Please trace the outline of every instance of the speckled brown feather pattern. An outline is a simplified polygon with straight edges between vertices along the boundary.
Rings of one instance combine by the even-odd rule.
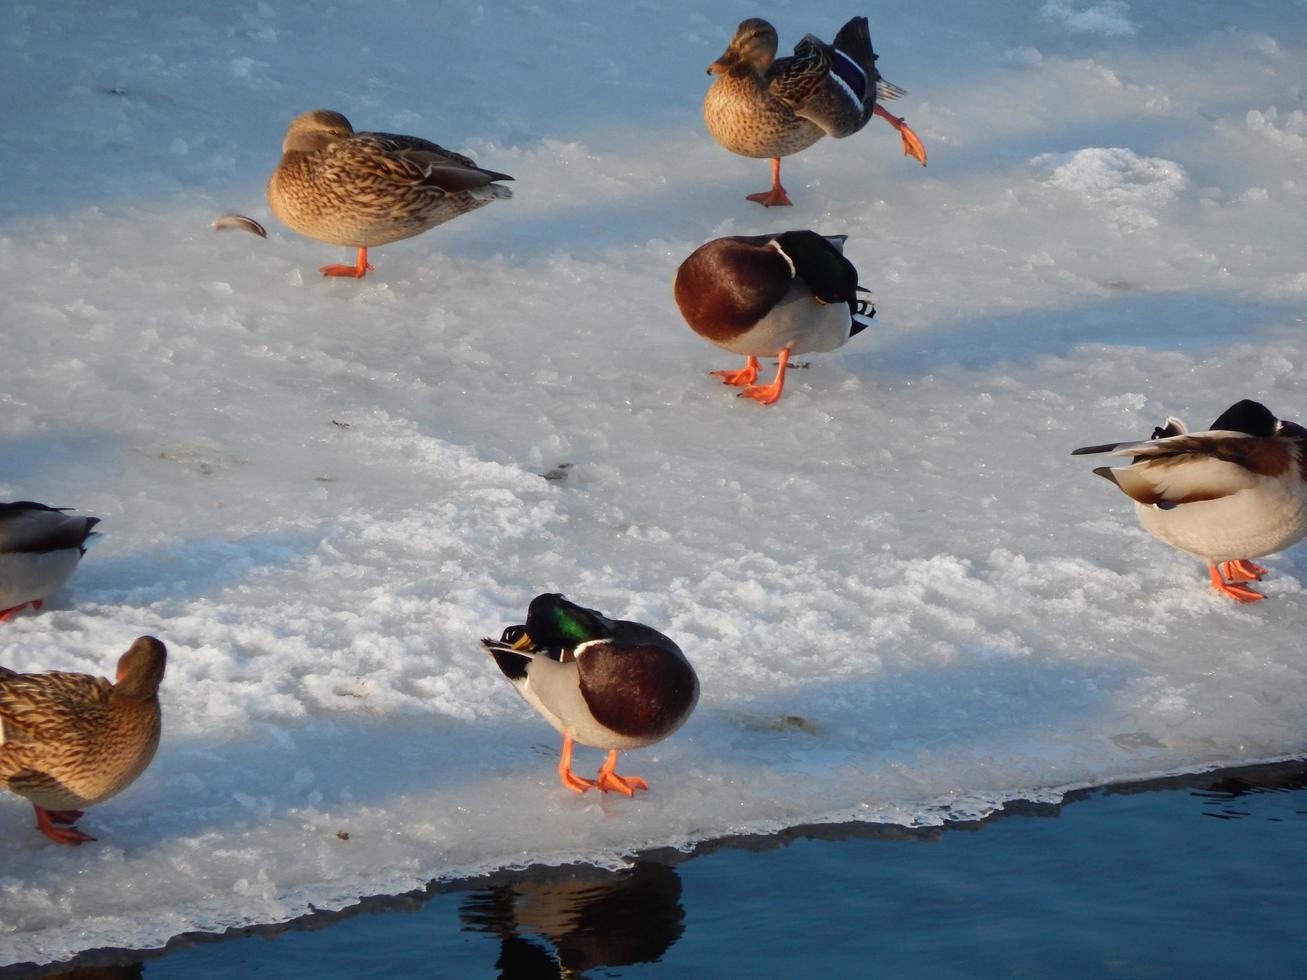
[[[123,790],[141,774],[155,755],[161,733],[161,716],[157,693],[157,678],[163,675],[159,664],[152,697],[123,697],[121,681],[117,686],[103,677],[59,671],[24,675],[6,669],[0,672],[0,784],[44,809],[69,810],[100,802]]]
[[[411,237],[493,201],[513,196],[510,190],[494,182],[512,178],[479,168],[471,159],[423,139],[387,133],[335,133],[312,150],[288,148],[270,178],[267,190],[269,206],[281,221],[299,233],[334,245],[372,247]]]
[[[791,107],[771,93],[763,77],[751,65],[739,64],[718,76],[706,91],[703,109],[706,126],[715,140],[728,150],[742,156],[758,158],[782,157],[797,153],[813,145],[826,134],[820,127],[795,115]]]
[[[860,131],[872,117],[880,81],[864,18],[853,18],[840,30],[835,43],[858,68],[864,91],[860,104],[832,72],[832,59],[838,56],[834,47],[809,34],[796,45],[794,56],[775,59],[776,37],[773,26],[756,18],[741,22],[722,57],[709,70],[720,73],[704,95],[704,119],[710,134],[725,148],[740,155],[758,158],[778,158],[802,151],[827,134],[839,139]]]

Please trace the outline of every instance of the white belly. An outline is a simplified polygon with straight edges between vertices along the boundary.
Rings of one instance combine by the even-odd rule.
[[[820,304],[804,286],[792,285],[783,299],[747,333],[729,341],[719,342],[718,346],[737,354],[759,356],[776,356],[786,347],[794,354],[832,351],[844,345],[849,340],[852,320],[848,305],[843,303]]]
[[[560,733],[571,735],[576,742],[593,747],[619,750],[640,747],[656,739],[625,736],[611,730],[599,723],[593,716],[581,693],[575,663],[561,664],[542,657],[532,662],[524,680],[515,685],[522,696]]]
[[[1253,558],[1277,552],[1302,539],[1307,533],[1307,501],[1293,484],[1269,482],[1216,500],[1181,504],[1167,511],[1152,505],[1136,504],[1136,511],[1145,530],[1172,546],[1211,562]]]
[[[73,572],[81,556],[80,548],[72,548],[40,553],[12,553],[0,555],[0,610],[46,597],[62,585]]]

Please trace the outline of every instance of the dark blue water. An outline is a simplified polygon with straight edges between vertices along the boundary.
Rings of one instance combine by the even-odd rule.
[[[179,940],[166,954],[137,963],[120,953],[92,954],[85,965],[118,966],[108,975],[159,978],[430,976],[471,977],[808,977],[1307,977],[1307,766],[1301,762],[1083,794],[1059,806],[1022,806],[982,823],[925,831],[855,825],[805,829],[778,837],[732,840],[693,855],[653,854],[622,875],[585,869],[543,870],[468,883],[461,889],[368,902],[362,909],[216,941]]]

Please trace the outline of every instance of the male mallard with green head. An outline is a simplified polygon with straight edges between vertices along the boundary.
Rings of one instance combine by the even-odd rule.
[[[0,785],[33,803],[39,831],[58,843],[76,845],[94,839],[73,826],[82,815],[82,808],[104,801],[126,788],[144,771],[154,757],[160,739],[161,717],[158,692],[166,667],[166,646],[154,637],[142,636],[119,658],[115,682],[87,674],[56,671],[25,675],[0,667]]]
[[[674,296],[682,315],[696,333],[723,349],[748,357],[744,369],[710,372],[729,385],[744,386],[739,395],[771,405],[782,393],[786,367],[791,354],[835,350],[864,328],[875,311],[869,300],[859,297],[858,272],[842,253],[846,236],[823,236],[807,229],[772,235],[723,237],[702,245],[679,266],[674,282]],[[771,384],[755,385],[760,355],[779,358],[777,374]]]
[[[0,503],[0,623],[27,606],[40,610],[45,599],[69,578],[86,550],[87,541],[94,535],[93,529],[99,522],[99,518],[68,515],[67,508],[55,508],[30,501]]]
[[[717,76],[704,95],[704,116],[709,132],[723,147],[742,156],[772,158],[772,186],[770,190],[746,197],[767,207],[792,204],[779,180],[780,158],[804,150],[826,135],[841,139],[859,131],[877,114],[900,131],[904,152],[926,165],[926,154],[920,140],[903,119],[887,112],[878,100],[894,99],[906,93],[882,78],[877,70],[866,17],[856,17],[845,23],[830,46],[809,33],[795,47],[793,56],[775,59],[779,39],[772,24],[756,17],[740,23],[725,52],[706,69]]]
[[[1151,440],[1091,446],[1075,450],[1073,455],[1105,453],[1132,457],[1129,466],[1095,468],[1094,473],[1108,479],[1135,501],[1136,512],[1143,528],[1156,538],[1206,561],[1212,587],[1242,603],[1252,603],[1265,597],[1241,583],[1260,580],[1267,570],[1249,560],[1282,550],[1307,536],[1307,429],[1295,423],[1277,419],[1263,404],[1245,399],[1228,408],[1206,432],[1188,433],[1183,422],[1173,417],[1155,429]]]
[[[367,249],[411,237],[493,201],[512,197],[512,191],[496,182],[514,179],[507,175],[479,168],[473,160],[420,138],[386,133],[355,132],[347,119],[338,112],[320,109],[299,114],[289,125],[283,143],[283,154],[267,185],[270,209],[282,222],[299,233],[327,243],[358,248],[356,264],[332,264],[319,269],[323,275],[361,278],[373,267],[367,263]]]
[[[700,695],[697,675],[677,645],[662,633],[639,623],[609,619],[599,612],[576,605],[558,594],[541,594],[530,602],[525,624],[506,628],[498,641],[484,637],[482,644],[521,696],[564,736],[558,771],[564,787],[581,793],[595,786],[632,796],[636,789],[649,789],[646,780],[636,776],[621,776],[614,772],[619,751],[654,744],[677,730],[690,715]],[[570,771],[573,742],[609,750],[595,781],[579,777]]]

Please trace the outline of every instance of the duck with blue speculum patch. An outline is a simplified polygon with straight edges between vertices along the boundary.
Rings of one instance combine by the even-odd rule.
[[[866,17],[851,18],[829,45],[809,33],[795,46],[793,56],[777,59],[778,36],[768,21],[754,17],[739,24],[725,52],[706,69],[716,77],[705,93],[703,109],[706,126],[714,139],[731,152],[750,157],[772,159],[772,189],[746,197],[767,207],[792,204],[779,178],[780,158],[802,151],[827,135],[839,139],[857,133],[877,114],[900,131],[904,152],[926,166],[926,154],[919,138],[902,118],[888,113],[879,102],[907,94],[879,75]]]
[[[1277,418],[1262,403],[1244,399],[1222,413],[1208,431],[1189,433],[1181,420],[1173,417],[1154,430],[1151,440],[1090,446],[1075,450],[1072,455],[1107,453],[1132,457],[1129,465],[1094,469],[1134,500],[1141,527],[1160,540],[1206,561],[1212,587],[1241,603],[1257,602],[1265,596],[1243,584],[1261,579],[1268,571],[1249,559],[1280,551],[1307,536],[1307,427]]]
[[[649,789],[644,778],[615,773],[618,751],[652,745],[676,731],[692,713],[699,696],[698,677],[676,643],[657,630],[636,622],[610,619],[598,611],[576,605],[559,594],[541,594],[530,602],[525,624],[506,627],[499,640],[484,638],[480,642],[521,696],[564,737],[557,773],[565,787],[580,794],[593,787],[633,797],[635,789]],[[595,781],[578,776],[570,770],[574,742],[609,750]]]
[[[824,236],[806,229],[770,235],[720,237],[697,248],[679,267],[674,280],[674,297],[683,317],[696,333],[723,349],[747,356],[743,369],[710,372],[728,385],[744,386],[739,395],[770,405],[780,397],[790,355],[836,350],[867,326],[876,311],[858,283],[858,271],[842,253],[847,236]],[[756,385],[759,356],[778,357],[777,375],[771,384]]]
[[[68,514],[69,508],[58,508],[31,501],[0,502],[0,623],[27,606],[39,610],[48,596],[64,584],[76,568],[100,519]]]

